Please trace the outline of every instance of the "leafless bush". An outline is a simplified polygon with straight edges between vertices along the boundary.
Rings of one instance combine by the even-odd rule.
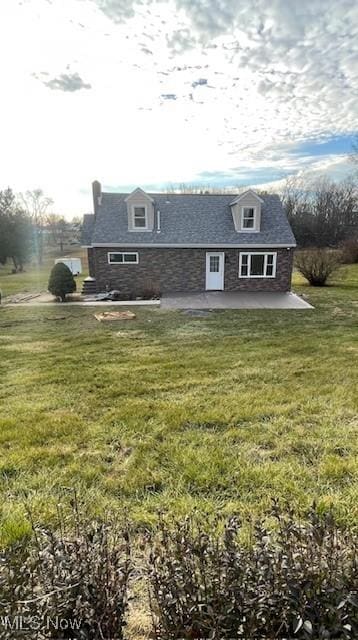
[[[308,281],[313,286],[325,286],[329,277],[337,270],[341,262],[341,255],[339,252],[321,248],[317,249],[310,249],[299,251],[295,258],[295,265],[297,269]]]

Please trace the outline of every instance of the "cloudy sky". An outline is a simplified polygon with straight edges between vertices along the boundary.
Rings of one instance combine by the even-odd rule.
[[[0,0],[0,62],[2,97],[0,104],[1,125],[0,188],[11,186],[16,192],[40,187],[55,200],[54,211],[74,216],[91,210],[90,182],[98,178],[106,190],[126,190],[138,186],[158,190],[174,183],[206,184],[224,186],[271,183],[301,171],[324,172],[339,178],[353,170],[347,159],[353,135],[358,129],[358,3],[354,0],[94,0]]]

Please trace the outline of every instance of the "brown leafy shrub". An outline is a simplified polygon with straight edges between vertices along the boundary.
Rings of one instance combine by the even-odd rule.
[[[195,518],[167,526],[162,519],[158,532],[149,541],[148,583],[153,624],[153,638],[160,640],[230,639],[265,640],[295,638],[299,640],[340,638],[348,640],[358,637],[357,566],[357,540],[354,535],[339,530],[330,514],[321,518],[313,508],[305,524],[299,523],[292,512],[282,513],[275,504],[271,515],[278,524],[269,531],[262,523],[252,529],[252,545],[240,543],[240,524],[235,516],[228,521],[223,533],[207,533],[208,525],[204,528]],[[127,530],[122,531],[112,524],[94,523],[82,524],[77,520],[73,533],[66,535],[62,524],[57,532],[34,527],[34,539],[3,552],[0,557],[0,601],[1,605],[0,638],[22,637],[14,625],[18,616],[29,628],[24,636],[30,640],[44,640],[48,638],[87,640],[110,638],[122,640],[127,608],[127,596],[131,567],[129,540]]]
[[[316,248],[318,249],[310,249],[299,251],[295,258],[295,265],[297,269],[308,281],[313,286],[325,286],[328,278],[337,270],[341,262],[341,255],[337,252],[326,249]]]
[[[306,524],[298,524],[291,513],[284,517],[275,507],[273,514],[279,525],[275,532],[268,531],[262,524],[256,526],[253,532],[253,545],[249,547],[239,543],[240,524],[235,517],[229,520],[222,535],[208,534],[197,521],[188,520],[169,527],[162,521],[159,534],[152,540],[149,565],[150,599],[155,637],[157,640],[194,639],[228,640],[234,638],[259,639],[296,638],[301,640],[337,638],[352,639],[358,637],[357,566],[357,540],[337,528],[331,516],[320,518],[313,509]]]
[[[344,242],[341,247],[342,251],[342,261],[346,264],[351,264],[358,263],[358,237],[352,238]]]
[[[114,637],[119,640],[123,639],[124,618],[127,607],[127,587],[130,570],[129,544],[127,534],[121,534],[106,525],[93,523],[82,527],[73,535],[69,537],[46,530],[36,529],[35,542],[26,549],[24,545],[4,551],[0,560],[0,582],[2,613],[8,616],[8,625],[16,625],[20,619],[29,628],[25,638],[36,640],[44,638],[69,638],[85,640]],[[9,635],[10,627],[3,623],[0,637],[17,637]]]

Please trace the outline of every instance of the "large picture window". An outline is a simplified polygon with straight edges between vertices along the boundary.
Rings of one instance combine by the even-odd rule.
[[[135,252],[108,252],[108,262],[111,264],[138,264],[139,260],[139,254]]]
[[[248,253],[244,252],[240,252],[239,259],[239,278],[274,278],[276,274],[276,260],[277,254],[275,253],[252,252]]]

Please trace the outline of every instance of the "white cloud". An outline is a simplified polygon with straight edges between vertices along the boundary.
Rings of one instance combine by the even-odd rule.
[[[354,0],[299,0],[240,0],[66,0],[2,0],[0,7],[0,29],[1,83],[6,89],[6,99],[1,101],[2,151],[0,158],[0,189],[8,184],[18,191],[39,186],[55,199],[58,210],[74,214],[90,208],[90,180],[98,178],[108,185],[196,181],[205,171],[208,176],[236,172],[240,176],[264,173],[281,176],[317,165],[317,157],[291,152],[301,143],[354,132],[358,119],[358,36],[358,6]],[[329,164],[347,168],[340,158],[330,157]]]
[[[39,74],[34,74],[34,77],[40,80],[47,87],[53,90],[68,92],[73,92],[91,88],[91,85],[87,83],[82,79],[78,73],[63,73],[58,76],[53,78],[49,78],[49,74],[47,72],[43,72]]]
[[[304,178],[310,181],[320,178],[324,176],[334,180],[343,180],[351,177],[354,173],[352,165],[347,158],[343,157],[328,156],[317,161],[314,157],[310,157],[307,163],[307,167],[303,166],[292,174],[288,173],[285,177],[260,183],[255,182],[252,186],[257,189],[266,190],[273,192],[281,192],[285,186],[287,179],[294,176],[298,178]]]

